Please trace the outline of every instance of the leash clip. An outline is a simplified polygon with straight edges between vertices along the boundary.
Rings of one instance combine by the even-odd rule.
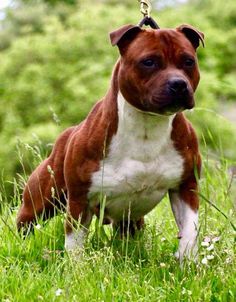
[[[148,0],[140,0],[140,10],[144,17],[144,18],[146,17],[150,18],[152,7],[151,2]]]
[[[140,4],[140,10],[143,15],[143,18],[138,25],[140,28],[144,25],[149,26],[154,29],[160,29],[160,28],[153,18],[151,16],[152,7],[151,2],[150,0],[139,0]]]

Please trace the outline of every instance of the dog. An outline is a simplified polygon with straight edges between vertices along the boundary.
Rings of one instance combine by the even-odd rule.
[[[110,87],[103,99],[96,103],[85,120],[78,125],[67,129],[59,136],[49,157],[42,162],[30,176],[23,193],[23,201],[17,216],[17,230],[26,229],[35,222],[37,216],[42,215],[44,220],[55,215],[55,208],[64,203],[66,208],[65,235],[65,248],[69,251],[82,247],[93,215],[99,215],[100,208],[104,206],[103,223],[112,223],[115,229],[117,228],[134,233],[136,229],[141,229],[144,223],[144,216],[152,210],[168,192],[173,213],[179,230],[179,246],[176,256],[181,260],[196,255],[197,245],[197,233],[199,200],[198,195],[198,179],[201,168],[201,160],[196,133],[182,111],[195,107],[194,94],[200,79],[196,50],[201,42],[204,47],[204,34],[189,25],[182,25],[175,29],[145,29],[132,25],[125,25],[110,34],[111,44],[119,49],[120,57],[114,68]]]

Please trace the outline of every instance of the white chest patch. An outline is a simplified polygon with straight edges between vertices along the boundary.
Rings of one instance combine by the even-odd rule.
[[[112,139],[107,157],[100,164],[100,170],[93,174],[91,187],[88,195],[91,207],[98,204],[101,194],[106,196],[106,206],[105,215],[116,221],[122,220],[125,216],[129,216],[133,219],[137,219],[151,211],[155,206],[164,196],[168,189],[176,187],[180,182],[183,171],[183,159],[175,149],[172,141],[170,137],[172,128],[172,123],[174,116],[169,117],[157,115],[151,115],[140,112],[130,105],[119,92],[118,99],[118,114],[119,120],[117,133]]]

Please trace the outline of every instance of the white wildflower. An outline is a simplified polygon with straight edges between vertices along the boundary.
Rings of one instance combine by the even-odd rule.
[[[204,257],[201,262],[202,264],[207,265],[208,261],[209,260],[205,257]]]
[[[214,259],[214,255],[208,255],[206,256],[207,260],[211,260]]]
[[[163,237],[161,239],[162,242],[166,241],[166,239],[167,238]]]
[[[185,288],[182,289],[182,294],[185,295],[183,294],[188,294],[190,297],[192,295],[192,291],[188,290]]]
[[[55,293],[56,296],[60,296],[62,293],[62,289],[58,288]]]
[[[214,244],[212,244],[206,249],[209,251],[215,250],[214,249]]]
[[[186,288],[183,287],[182,292],[182,294],[185,294],[186,292]]]
[[[160,263],[160,267],[164,268],[165,266],[166,268],[166,264],[164,263]]]
[[[41,225],[39,224],[38,224],[34,227],[39,230],[40,228],[41,230]]]
[[[208,242],[208,244],[211,240],[212,239],[208,236],[206,236],[203,241],[206,242]]]
[[[213,243],[220,241],[220,237],[214,237],[212,240]]]
[[[210,246],[209,245],[209,242],[203,241],[202,243],[201,241],[201,246],[206,247]]]

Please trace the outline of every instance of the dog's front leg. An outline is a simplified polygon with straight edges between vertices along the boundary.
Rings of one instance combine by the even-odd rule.
[[[185,256],[188,258],[195,260],[197,255],[197,251],[198,221],[198,213],[199,201],[197,193],[197,184],[195,180],[189,180],[180,186],[179,190],[169,192],[170,200],[172,209],[179,231],[178,238],[180,239],[178,252],[177,250],[176,255],[178,259],[182,262]]]
[[[67,216],[65,224],[65,250],[70,251],[77,249],[83,248],[86,235],[90,224],[92,219],[92,215],[91,211],[88,206],[87,198],[82,196],[78,198],[69,195],[68,203],[67,208]]]

